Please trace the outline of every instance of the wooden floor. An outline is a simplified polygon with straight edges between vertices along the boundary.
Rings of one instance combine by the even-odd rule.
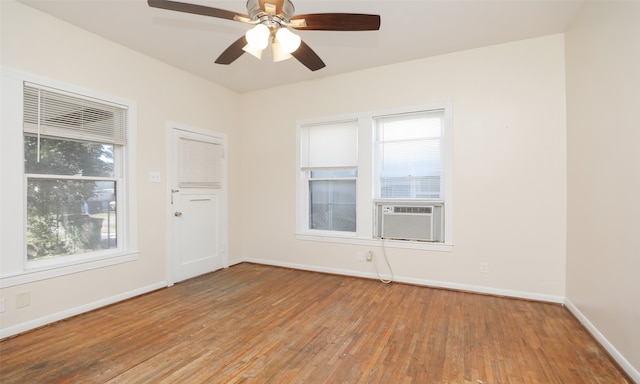
[[[249,264],[242,264],[79,316],[0,342],[0,383],[440,383],[624,383],[631,382],[569,312],[559,305],[518,300],[392,283],[388,285],[376,281]]]

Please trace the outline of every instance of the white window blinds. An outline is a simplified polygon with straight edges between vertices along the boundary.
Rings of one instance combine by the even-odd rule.
[[[222,145],[215,143],[207,142],[184,138],[180,138],[179,145],[180,166],[179,173],[179,184],[181,187],[202,188],[220,188],[222,181],[222,162],[223,156]]]
[[[303,126],[301,132],[301,165],[302,169],[319,168],[352,167],[356,167],[358,163],[358,149],[357,145],[358,127],[357,120],[352,120],[348,121]]]
[[[28,83],[24,83],[23,94],[24,108],[23,112],[24,132],[39,135],[122,145],[126,144],[127,111],[126,107],[99,100],[72,94],[57,90]]]

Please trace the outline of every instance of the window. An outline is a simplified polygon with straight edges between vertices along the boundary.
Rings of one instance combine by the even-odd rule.
[[[308,213],[304,228],[311,230],[346,232],[356,232],[356,187],[358,154],[357,153],[357,120],[346,121],[306,125],[302,127],[301,142],[304,147],[301,159],[301,171],[304,182],[304,194]]]
[[[379,186],[377,198],[385,199],[442,199],[442,163],[441,138],[444,115],[444,110],[437,110],[379,117],[374,118],[376,129],[378,164],[377,169]]]
[[[451,114],[449,105],[434,106],[357,114],[335,123],[330,117],[324,122],[316,120],[298,123],[299,130],[298,143],[300,171],[298,182],[298,238],[305,239],[346,242],[390,238],[383,235],[383,219],[387,222],[386,229],[398,246],[439,249],[449,249],[452,242],[452,195],[451,172],[452,167]],[[400,233],[405,226],[411,227],[411,233],[404,239]],[[425,228],[415,228],[417,222]]]
[[[29,262],[78,254],[84,254],[117,247],[118,186],[123,183],[121,168],[121,151],[126,142],[126,109],[62,93],[31,84],[24,84],[24,162],[27,191],[26,218],[27,258]]]
[[[135,196],[134,183],[128,182],[135,177],[133,157],[130,152],[135,138],[135,103],[86,91],[79,92],[73,87],[27,74],[3,70],[3,100],[12,100],[2,104],[2,130],[3,198],[0,204],[2,215],[3,240],[1,245],[3,270],[0,280],[2,287],[136,259],[137,237],[135,207],[131,207]]]

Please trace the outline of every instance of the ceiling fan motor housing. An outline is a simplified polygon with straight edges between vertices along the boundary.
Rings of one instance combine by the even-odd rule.
[[[290,0],[284,0],[281,4],[281,9],[277,9],[277,5],[264,0],[248,0],[246,4],[248,14],[252,19],[257,20],[269,19],[275,16],[275,18],[283,23],[288,23],[290,19],[295,13],[295,9]]]

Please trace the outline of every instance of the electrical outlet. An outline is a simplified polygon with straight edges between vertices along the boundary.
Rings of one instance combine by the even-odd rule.
[[[364,262],[365,260],[365,256],[363,252],[362,251],[358,251],[356,254],[356,260],[360,262]]]
[[[488,273],[489,271],[489,267],[488,263],[483,263],[485,262],[481,263],[480,264],[480,272],[483,273]]]
[[[0,298],[0,313],[4,312],[5,310],[5,298]]]

